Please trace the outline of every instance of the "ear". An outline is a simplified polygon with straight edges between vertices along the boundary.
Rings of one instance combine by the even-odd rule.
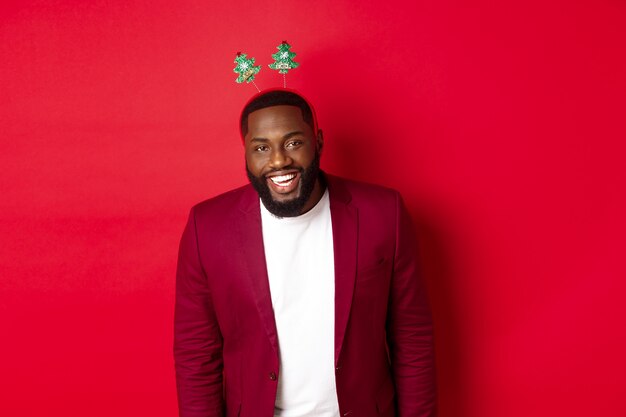
[[[316,145],[318,153],[322,154],[320,153],[322,152],[324,143],[323,132],[321,129],[318,129],[316,140]]]

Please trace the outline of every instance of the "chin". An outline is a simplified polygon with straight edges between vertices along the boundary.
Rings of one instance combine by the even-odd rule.
[[[272,200],[273,201],[278,204],[285,203],[289,203],[289,202],[297,200],[301,195],[301,184],[299,184],[297,189],[293,192],[288,194],[276,194],[270,191],[270,193]]]

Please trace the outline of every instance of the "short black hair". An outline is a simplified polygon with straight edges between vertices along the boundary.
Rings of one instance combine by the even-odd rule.
[[[312,109],[304,98],[297,94],[289,91],[276,90],[260,95],[246,105],[241,114],[240,127],[242,136],[246,135],[248,131],[248,117],[250,113],[264,108],[281,105],[289,105],[297,107],[301,110],[303,119],[313,130],[315,129],[314,125]]]

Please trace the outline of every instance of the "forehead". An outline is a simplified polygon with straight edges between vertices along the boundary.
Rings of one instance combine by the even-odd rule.
[[[304,120],[301,109],[299,107],[288,105],[277,105],[260,109],[250,113],[248,117],[248,136],[253,137],[268,133],[275,131],[296,131],[309,132],[311,128]]]

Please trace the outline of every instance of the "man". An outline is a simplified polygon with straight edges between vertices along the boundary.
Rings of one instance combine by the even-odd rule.
[[[287,90],[271,90],[254,96],[243,110],[240,122],[245,151],[246,169],[251,183],[193,206],[181,241],[177,273],[174,350],[180,417],[239,416],[244,417],[301,416],[411,416],[428,417],[436,415],[432,326],[424,288],[416,268],[416,251],[410,220],[397,191],[343,179],[320,172],[319,161],[323,148],[323,136],[312,108],[302,96]]]

